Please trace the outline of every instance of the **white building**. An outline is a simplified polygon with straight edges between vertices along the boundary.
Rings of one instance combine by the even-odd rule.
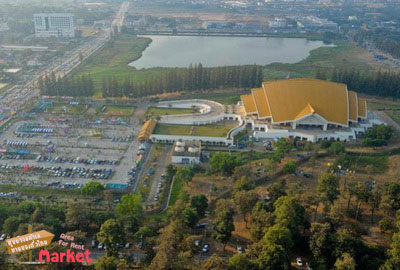
[[[199,141],[185,141],[179,140],[174,143],[172,157],[172,163],[179,164],[199,164],[201,161],[201,142]]]
[[[362,133],[373,125],[384,123],[368,114],[366,100],[359,97],[356,92],[348,90],[345,84],[306,78],[283,80],[264,82],[260,88],[252,89],[251,94],[241,96],[242,103],[245,113],[245,122],[253,128],[253,137],[263,139],[293,138],[315,142],[323,140],[333,140],[348,141],[356,139],[356,135]]]
[[[42,13],[38,14],[34,14],[34,18],[35,36],[38,37],[67,37],[71,38],[75,36],[74,14],[64,13],[50,13],[48,14]]]

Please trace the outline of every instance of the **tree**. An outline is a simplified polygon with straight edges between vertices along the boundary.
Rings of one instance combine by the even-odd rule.
[[[287,194],[285,190],[287,186],[286,183],[287,182],[283,179],[280,179],[267,187],[268,195],[272,203],[276,201],[279,197],[284,196],[288,195]]]
[[[305,211],[304,207],[300,205],[298,201],[294,198],[290,196],[283,196],[275,201],[274,206],[275,210],[274,210],[273,214],[275,218],[275,223],[283,227],[289,228],[294,236],[298,235],[299,233],[298,231],[300,226],[306,227]]]
[[[341,257],[336,260],[335,265],[336,270],[355,270],[356,268],[356,263],[353,257],[348,253],[343,253]]]
[[[228,265],[230,270],[254,270],[257,268],[251,260],[250,261],[246,254],[238,253],[229,258]]]
[[[204,217],[206,209],[208,208],[208,201],[207,197],[203,194],[198,194],[200,195],[193,196],[191,199],[191,207],[192,207],[197,210],[196,211],[199,217]]]
[[[182,167],[178,169],[175,175],[175,179],[178,180],[182,181],[186,183],[189,183],[192,179],[194,175],[192,167],[186,166],[187,167]]]
[[[391,182],[386,184],[385,183],[384,190],[381,204],[387,204],[392,210],[396,210],[400,209],[400,184],[395,182]]]
[[[104,190],[104,186],[99,182],[95,181],[89,181],[82,187],[81,192],[82,195],[88,195],[93,196],[98,195]]]
[[[140,194],[126,194],[122,196],[121,201],[116,207],[116,214],[119,219],[124,222],[128,229],[132,231],[137,231],[142,221],[143,213],[142,202],[142,198]]]
[[[177,168],[171,164],[169,164],[166,168],[166,178],[169,180],[173,180],[171,179],[175,176],[177,169]]]
[[[246,165],[240,166],[235,167],[234,170],[233,175],[233,179],[237,181],[243,178],[243,177],[252,178],[253,174],[253,172],[251,166],[252,165],[247,164]]]
[[[104,256],[97,260],[95,267],[96,270],[117,270],[117,265],[118,261],[117,258],[109,256]]]
[[[210,164],[212,172],[221,173],[225,175],[231,175],[233,172],[234,168],[240,164],[240,161],[237,156],[232,154],[222,152],[218,152],[213,154],[210,160]]]
[[[314,257],[318,264],[322,265],[327,266],[331,263],[332,257],[332,251],[335,247],[333,239],[331,233],[331,228],[329,223],[313,223],[311,225],[310,232],[311,234],[309,242],[310,249]]]
[[[181,265],[181,257],[178,256],[179,252],[179,247],[184,239],[185,230],[184,225],[181,220],[174,218],[167,226],[162,229],[159,238],[159,243],[156,248],[157,252],[154,257],[149,267],[150,270],[169,270],[180,269]]]
[[[295,162],[291,161],[287,162],[283,167],[283,171],[287,174],[292,174],[296,172],[297,166]]]
[[[204,262],[203,265],[202,269],[205,270],[226,270],[228,267],[228,265],[225,260],[214,253],[211,257]]]
[[[233,211],[229,209],[223,209],[222,211],[218,211],[215,219],[213,223],[213,231],[214,229],[213,237],[215,240],[223,244],[223,250],[225,250],[225,247],[231,236],[231,235],[235,228],[233,221]]]
[[[262,246],[258,251],[258,255],[254,261],[258,267],[258,269],[269,270],[286,270],[290,269],[290,259],[286,249],[280,245],[277,245],[272,243],[268,243]]]
[[[275,149],[275,152],[282,153],[288,153],[293,147],[293,146],[290,142],[290,141],[284,138],[281,138],[276,141],[273,142],[273,145]]]
[[[233,187],[234,191],[235,192],[243,190],[249,190],[253,188],[253,184],[248,181],[248,177],[247,176],[243,176],[238,180],[236,180]]]
[[[4,242],[0,244],[0,265],[5,265],[7,263],[9,256],[5,242]]]
[[[88,226],[89,222],[88,212],[84,204],[82,203],[69,201],[68,203],[67,210],[65,218],[67,227],[71,230],[78,230],[87,231]]]
[[[117,266],[117,270],[131,270],[131,268],[127,261],[125,259],[121,259],[118,263]]]
[[[109,256],[114,256],[118,254],[118,249],[117,244],[123,244],[124,242],[124,233],[121,226],[116,219],[109,219],[103,223],[97,236],[98,241],[104,244],[106,248],[107,254]]]
[[[249,231],[253,239],[256,241],[260,240],[264,235],[265,231],[265,228],[271,226],[273,223],[273,217],[272,213],[267,211],[267,208],[265,204],[261,202],[257,202],[255,206],[253,207],[250,220],[251,222],[250,231]]]
[[[195,208],[191,207],[187,207],[183,210],[182,214],[183,222],[189,227],[194,227],[197,223],[199,219],[199,217]]]
[[[31,218],[33,223],[43,223],[43,220],[44,216],[42,211],[38,206],[33,213]]]
[[[293,246],[294,245],[291,232],[290,230],[277,224],[267,229],[265,234],[262,239],[262,243],[267,243],[271,244],[280,245],[289,251]]]
[[[246,228],[247,226],[247,222],[246,215],[251,212],[258,200],[258,194],[253,191],[239,191],[235,193],[233,200],[242,216],[244,221],[246,222]]]
[[[141,239],[143,241],[148,237],[153,236],[154,234],[154,232],[150,227],[146,226],[142,226],[134,235],[136,239]]]
[[[17,230],[19,226],[22,221],[20,217],[16,216],[10,216],[4,221],[3,228],[3,232],[6,234],[12,235]]]
[[[345,145],[343,143],[339,142],[334,142],[329,146],[328,151],[328,153],[333,155],[337,155],[345,153]]]
[[[321,197],[326,199],[332,203],[337,197],[340,194],[339,189],[339,181],[338,177],[334,175],[329,173],[325,173],[325,174],[321,176],[318,180],[318,185],[317,189],[320,196]]]

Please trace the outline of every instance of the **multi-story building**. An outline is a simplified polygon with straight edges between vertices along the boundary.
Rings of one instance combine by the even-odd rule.
[[[49,13],[47,14],[43,13],[38,14],[34,14],[34,21],[35,33],[36,37],[75,37],[75,33],[74,18],[73,14],[65,13]]]

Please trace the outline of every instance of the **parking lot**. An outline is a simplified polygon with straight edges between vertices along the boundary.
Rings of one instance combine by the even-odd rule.
[[[16,121],[0,134],[0,182],[5,183],[17,183],[31,185],[42,185],[60,187],[80,187],[90,180],[97,180],[104,184],[116,184],[120,187],[135,185],[136,175],[129,175],[129,171],[135,166],[140,143],[136,140],[141,126],[135,114],[119,122],[104,119],[93,121],[93,115],[90,116],[91,120],[86,119],[88,115],[72,115],[57,117],[44,113],[37,113],[34,119]],[[144,112],[138,109],[138,115]],[[142,152],[147,152],[147,146]]]

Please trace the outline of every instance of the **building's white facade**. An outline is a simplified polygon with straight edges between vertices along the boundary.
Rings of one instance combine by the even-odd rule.
[[[63,37],[70,38],[75,37],[75,33],[74,16],[73,14],[65,13],[42,13],[38,14],[34,14],[34,18],[35,36],[38,37]]]
[[[177,164],[199,164],[201,161],[201,142],[199,141],[187,141],[179,140],[174,143],[172,156],[171,158],[171,162]]]

